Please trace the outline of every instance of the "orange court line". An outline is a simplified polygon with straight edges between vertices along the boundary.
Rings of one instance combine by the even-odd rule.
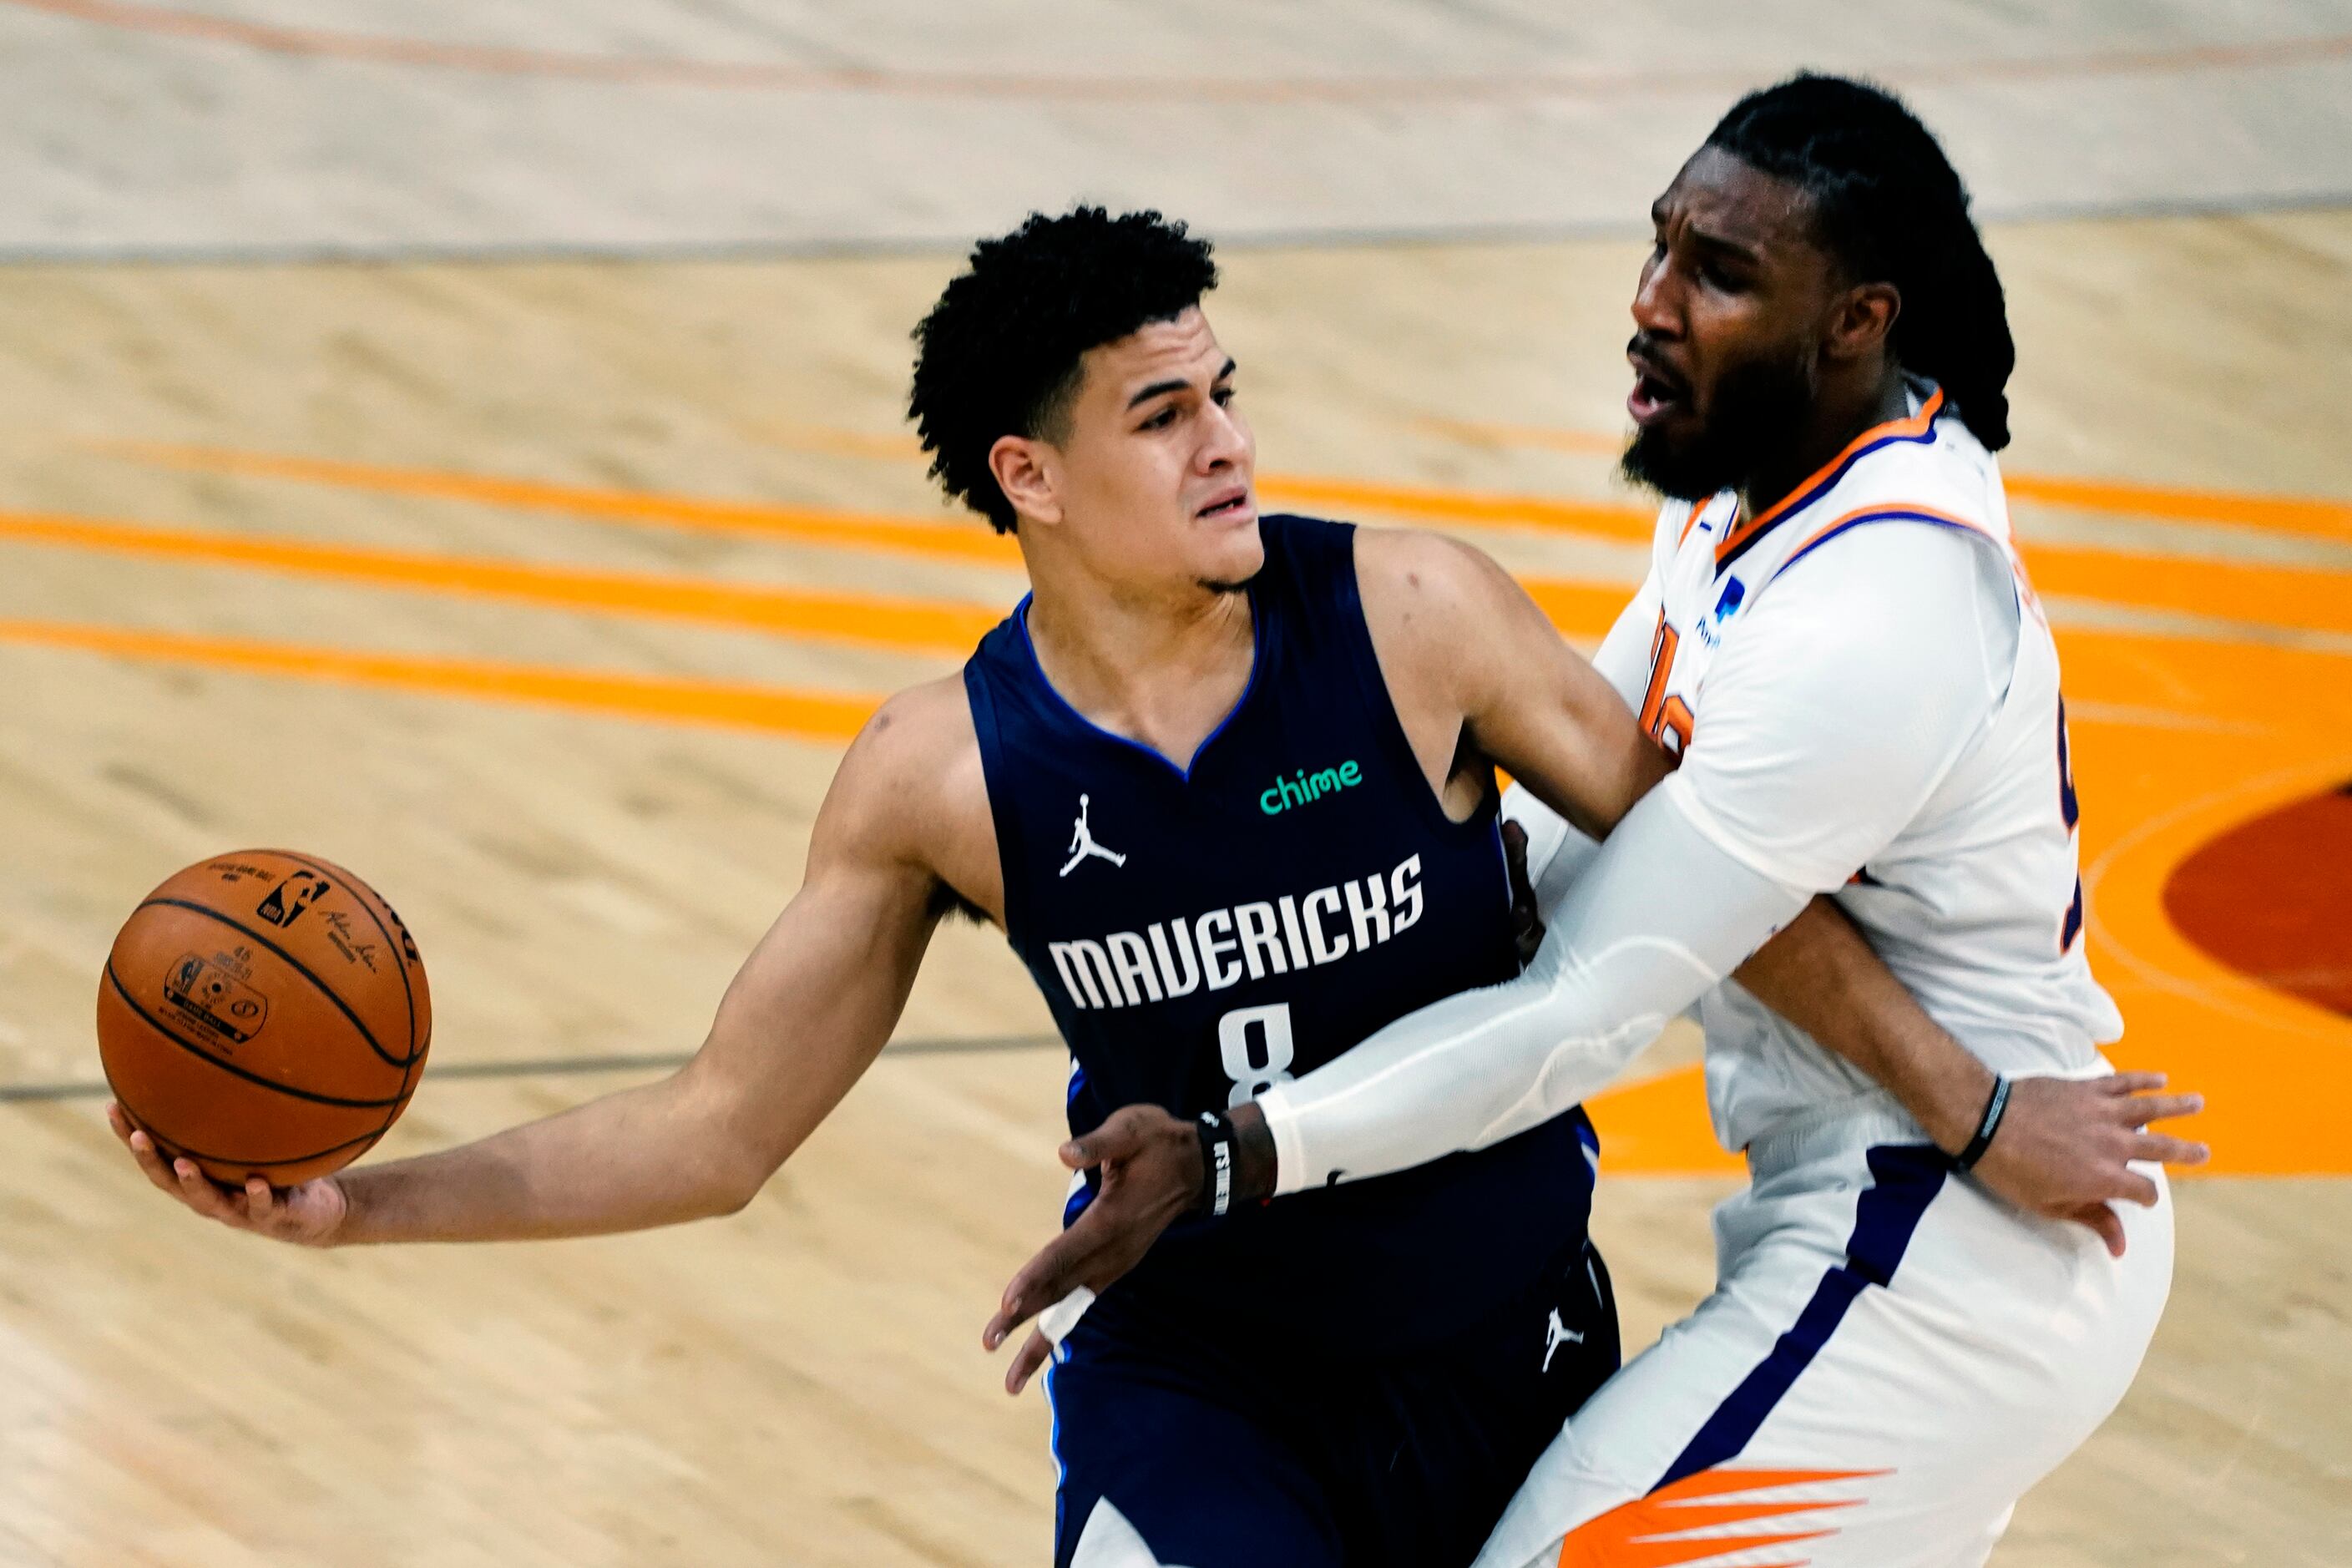
[[[2212,523],[2266,530],[2328,540],[2352,542],[2352,503],[2325,499],[2173,488],[2029,473],[2003,473],[2003,485],[2011,498],[2062,508],[2172,521]]]
[[[1265,472],[1257,477],[1257,489],[1266,500],[1345,506],[1452,522],[1475,528],[1523,529],[1597,536],[1616,541],[1647,542],[1657,528],[1655,510],[1621,503],[1521,494],[1459,490],[1445,488]]]
[[[2042,595],[2092,601],[2139,610],[2174,612],[2273,626],[2352,633],[2352,573],[2316,567],[2295,567],[2155,555],[2020,542],[2020,552],[2034,588]]]
[[[882,701],[879,696],[838,694],[684,678],[564,669],[435,657],[370,653],[207,636],[33,621],[0,620],[0,643],[80,651],[124,658],[488,700],[547,705],[625,719],[751,729],[817,743],[840,744],[851,739]]]
[[[1472,527],[1524,528],[1646,542],[1654,533],[1655,510],[1622,502],[1590,501],[1554,496],[1468,491],[1444,487],[1261,471],[1255,479],[1261,500],[1346,506],[1423,518],[1438,518]],[[793,449],[884,460],[919,457],[921,449],[913,438],[826,426],[772,426],[758,432],[767,440]]]
[[[1524,528],[1646,542],[1654,533],[1655,510],[1622,502],[1590,501],[1556,496],[1466,491],[1453,488],[1262,471],[1255,479],[1261,500],[1344,506],[1452,521],[1471,527]],[[921,449],[912,437],[823,426],[772,426],[759,432],[766,440],[794,449],[882,460],[916,458]]]
[[[1009,566],[1019,564],[1018,548],[977,521],[929,523],[839,510],[740,501],[194,447],[121,443],[107,448],[158,465],[593,517],[604,521],[741,532],[792,542]],[[2050,544],[2024,544],[2028,569],[2044,593],[2124,606],[2352,633],[2352,574]],[[1269,474],[1259,480],[1266,496],[1367,508],[1475,527],[1527,526],[1647,539],[1654,525],[1646,513],[1603,503]],[[1536,579],[1530,591],[1562,590],[1576,596],[1576,611],[1562,626],[1575,636],[1603,632],[1631,588]],[[1617,597],[1603,617],[1597,605],[1612,593]],[[828,441],[843,433],[812,432]]]
[[[316,483],[352,489],[463,500],[534,510],[559,510],[617,521],[673,522],[819,544],[888,551],[1017,565],[1019,550],[976,518],[931,523],[821,508],[637,491],[455,471],[394,467],[184,445],[121,442],[101,448],[154,466]],[[1315,476],[1260,474],[1257,487],[1265,499],[1346,505],[1486,527],[1525,528],[1645,542],[1654,531],[1654,513],[1629,505],[1541,496],[1489,493]],[[884,439],[843,432],[813,432],[799,445],[858,456],[877,455],[859,447]]]
[[[0,511],[0,540],[324,577],[418,592],[478,595],[593,613],[647,616],[927,655],[956,657],[967,653],[1001,616],[982,605],[706,582],[693,579],[149,528],[95,519]],[[1532,598],[1565,636],[1589,639],[1603,636],[1629,599],[1630,584],[1529,575],[1521,581]],[[2070,654],[2070,688],[2084,702],[2165,696],[2161,679],[2138,670],[2102,679],[2098,662]],[[2149,710],[2160,717],[2262,721],[2241,707],[2172,703]],[[2177,659],[2182,638],[2153,642],[2159,663]],[[2256,575],[2246,593],[2252,598],[2279,590]],[[2099,642],[2121,647],[2112,633]],[[2101,561],[2100,571],[2120,570]]]
[[[688,528],[822,546],[887,552],[1010,568],[1020,566],[1019,550],[1010,538],[995,535],[980,520],[927,521],[779,503],[719,500],[422,468],[402,468],[198,447],[142,443],[109,443],[102,448],[154,466],[313,483],[349,489],[466,501],[527,510],[558,511],[611,521]]]
[[[2352,1091],[2352,1024],[2268,991],[2197,953],[2166,924],[2159,898],[2164,872],[2206,837],[2279,795],[2352,774],[2340,736],[2352,732],[2352,664],[2339,657],[2261,645],[2216,645],[2189,638],[2076,630],[2060,634],[2069,691],[2095,702],[2126,697],[2141,710],[2222,715],[2263,730],[2255,742],[2234,731],[2201,734],[2077,715],[2074,754],[2085,804],[2084,856],[2095,963],[2133,1025],[2117,1062],[2171,1070],[2181,1087],[2207,1089],[2214,1105],[2191,1129],[2215,1142],[2214,1173],[2351,1173],[2352,1150],[2326,1125],[2327,1110]],[[0,642],[470,699],[540,704],[626,719],[747,728],[825,744],[847,741],[879,699],[695,679],[520,667],[470,660],[361,653],[182,634],[0,621]],[[1613,1173],[1737,1176],[1739,1163],[1713,1145],[1699,1070],[1691,1067],[1595,1097],[1592,1107]],[[2294,765],[2287,782],[2244,786],[2252,744]],[[2217,788],[2221,793],[2183,813],[2178,803]]]
[[[675,618],[908,652],[963,657],[1002,616],[1002,611],[977,605],[713,582],[686,578],[161,529],[79,517],[0,511],[0,540],[324,577],[427,593],[488,597],[559,608]]]
[[[2011,499],[2071,510],[2159,521],[2254,528],[2327,540],[2352,542],[2352,500],[2160,486],[2004,470],[2003,485]],[[1529,447],[1613,456],[1623,449],[1624,437],[1585,429],[1429,418],[1415,422],[1423,427],[1480,446]]]

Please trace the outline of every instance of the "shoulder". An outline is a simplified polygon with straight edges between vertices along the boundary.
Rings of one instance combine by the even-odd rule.
[[[1858,701],[1867,692],[1884,689],[1908,701],[1927,701],[1932,691],[1970,701],[2003,686],[2021,613],[2004,552],[1979,533],[1914,521],[1888,519],[1843,531],[1784,566],[1727,637],[1720,668],[1728,685],[1761,681],[1792,701],[1818,704]]]
[[[955,825],[976,814],[984,822],[987,811],[985,782],[977,734],[961,673],[903,689],[886,700],[858,732],[843,758],[827,795],[824,815],[845,843],[880,855],[936,865],[940,842]]]
[[[1926,505],[1897,502],[1872,508],[1827,526],[1790,557],[1770,578],[1769,593],[1759,595],[1759,609],[1829,600],[1853,607],[1885,606],[1896,614],[1905,608],[1970,602],[1979,589],[1982,564],[2002,559],[1996,542],[1968,526],[1943,523]]]
[[[1524,598],[1524,593],[1493,559],[1474,547],[1441,534],[1417,530],[1357,529],[1355,570],[1369,621],[1376,615],[1402,630],[1414,626],[1425,630],[1457,623],[1454,618]]]
[[[1361,530],[1358,536],[1358,580],[1364,621],[1388,686],[1402,712],[1420,702],[1468,713],[1482,711],[1501,693],[1525,690],[1538,673],[1563,663],[1583,665],[1526,589],[1483,551],[1444,535],[1411,530]]]

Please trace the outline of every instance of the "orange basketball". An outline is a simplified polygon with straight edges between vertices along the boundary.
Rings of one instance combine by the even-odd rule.
[[[283,1186],[334,1172],[373,1146],[408,1104],[425,1064],[432,1018],[425,976],[415,942],[391,907],[359,879],[323,859],[277,850],[247,850],[215,857],[172,876],[136,909],[117,937],[100,984],[96,1026],[105,1075],[124,1111],[171,1155],[186,1155],[216,1180],[240,1185],[252,1173]]]

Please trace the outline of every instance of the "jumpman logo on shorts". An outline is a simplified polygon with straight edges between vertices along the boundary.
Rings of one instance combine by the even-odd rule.
[[[1088,821],[1090,797],[1083,793],[1080,797],[1080,808],[1074,826],[1074,833],[1069,847],[1070,858],[1061,868],[1058,876],[1066,878],[1084,860],[1090,857],[1105,859],[1116,867],[1123,867],[1127,858],[1124,854],[1112,851],[1097,844],[1092,837]]]
[[[1556,1308],[1549,1311],[1547,1326],[1547,1342],[1540,1373],[1548,1373],[1550,1362],[1559,1348],[1565,1343],[1583,1343],[1585,1333],[1567,1329]]]

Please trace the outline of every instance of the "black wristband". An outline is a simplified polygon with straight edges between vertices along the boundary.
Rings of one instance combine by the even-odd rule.
[[[1956,1168],[1963,1172],[1972,1170],[1986,1152],[2004,1117],[2011,1089],[2011,1081],[2008,1077],[1997,1075],[1994,1086],[1975,1134],[1964,1150],[1953,1159]]]
[[[1202,1184],[1196,1211],[1213,1218],[1223,1216],[1230,1208],[1234,1189],[1237,1134],[1230,1120],[1221,1113],[1203,1113],[1198,1122],[1202,1158]]]

